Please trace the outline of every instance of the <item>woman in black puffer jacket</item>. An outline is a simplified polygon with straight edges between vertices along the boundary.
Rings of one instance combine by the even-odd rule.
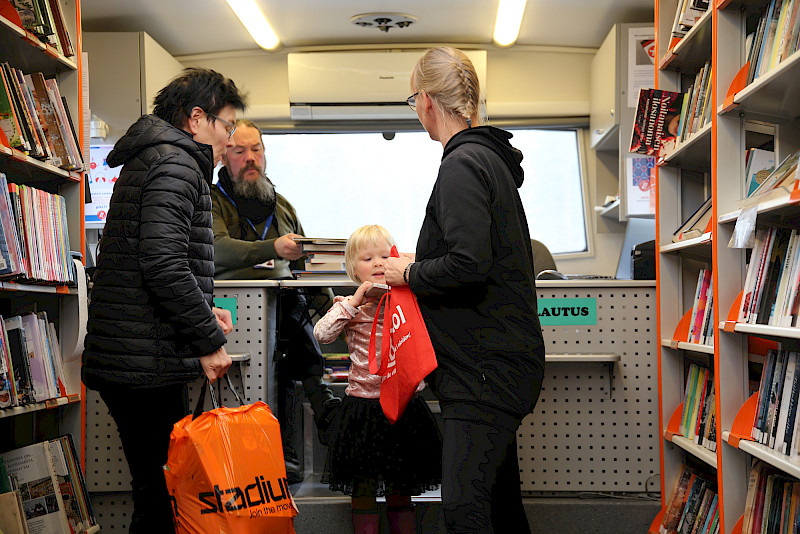
[[[156,95],[154,114],[141,117],[118,142],[106,160],[111,167],[123,166],[113,192],[95,269],[83,359],[83,380],[86,386],[99,391],[117,425],[132,476],[134,508],[130,532],[172,532],[172,516],[162,468],[166,461],[172,425],[188,413],[186,384],[205,375],[212,381],[224,374],[231,362],[225,350],[225,332],[231,328],[229,313],[212,307],[214,263],[210,188],[213,168],[224,153],[236,119],[236,111],[244,108],[243,99],[233,82],[212,70],[188,69]]]

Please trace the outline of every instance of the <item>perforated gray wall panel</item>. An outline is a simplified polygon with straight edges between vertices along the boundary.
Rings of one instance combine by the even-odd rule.
[[[540,298],[597,298],[597,324],[593,326],[543,326],[548,354],[583,353],[614,353],[622,357],[614,366],[610,396],[606,365],[599,363],[547,363],[541,396],[534,412],[523,421],[518,433],[518,441],[522,487],[526,492],[645,491],[646,478],[659,472],[657,389],[657,362],[656,297],[655,287],[585,287],[572,289],[549,287],[537,290]]]
[[[274,395],[272,366],[275,308],[272,296],[274,290],[261,287],[237,288],[218,288],[215,292],[215,298],[235,298],[237,305],[237,322],[233,332],[229,334],[226,349],[231,353],[249,352],[252,358],[247,362],[234,363],[230,371],[232,382],[247,402],[266,400],[275,411],[277,404]],[[130,491],[130,475],[123,453],[116,426],[99,394],[92,390],[87,390],[86,427],[86,477],[88,492],[119,492]],[[220,389],[222,405],[235,406],[236,402],[224,384]],[[201,381],[189,387],[190,408],[194,408]],[[206,398],[206,406],[210,409],[210,401]]]

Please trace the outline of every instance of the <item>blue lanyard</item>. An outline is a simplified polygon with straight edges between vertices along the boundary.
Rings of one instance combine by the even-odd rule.
[[[266,237],[272,221],[275,212],[273,211],[266,220],[264,228],[260,238],[263,242]],[[218,181],[217,186],[226,198],[238,209],[236,203],[231,196],[230,197]],[[250,226],[256,235],[258,235],[258,231],[252,221],[248,217],[243,217],[247,222]]]

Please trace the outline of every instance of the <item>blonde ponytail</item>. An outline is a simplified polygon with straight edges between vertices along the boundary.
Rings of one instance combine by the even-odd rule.
[[[435,102],[442,113],[458,119],[464,120],[472,127],[474,117],[477,126],[483,123],[480,111],[480,86],[476,71],[470,59],[460,50],[449,47],[437,47],[426,51],[424,55],[418,61],[412,73],[412,85],[418,90],[425,91]]]

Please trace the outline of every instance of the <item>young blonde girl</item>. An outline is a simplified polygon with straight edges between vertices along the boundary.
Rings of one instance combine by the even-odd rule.
[[[329,448],[326,466],[322,479],[332,489],[352,496],[352,523],[357,534],[375,534],[379,533],[380,517],[375,497],[385,496],[391,534],[416,533],[416,521],[411,497],[437,487],[441,480],[441,436],[435,420],[425,401],[418,396],[412,400],[399,420],[393,426],[385,417],[379,402],[381,377],[369,373],[368,352],[372,325],[375,314],[379,315],[376,345],[380,351],[382,328],[382,312],[377,309],[379,296],[369,291],[375,283],[385,284],[384,265],[395,242],[387,230],[377,225],[368,225],[357,229],[348,240],[345,253],[346,270],[351,279],[360,285],[352,296],[335,298],[334,306],[315,324],[314,333],[320,343],[332,343],[341,333],[345,333],[351,361],[345,398],[341,407],[338,431]],[[425,387],[421,382],[418,392]]]

